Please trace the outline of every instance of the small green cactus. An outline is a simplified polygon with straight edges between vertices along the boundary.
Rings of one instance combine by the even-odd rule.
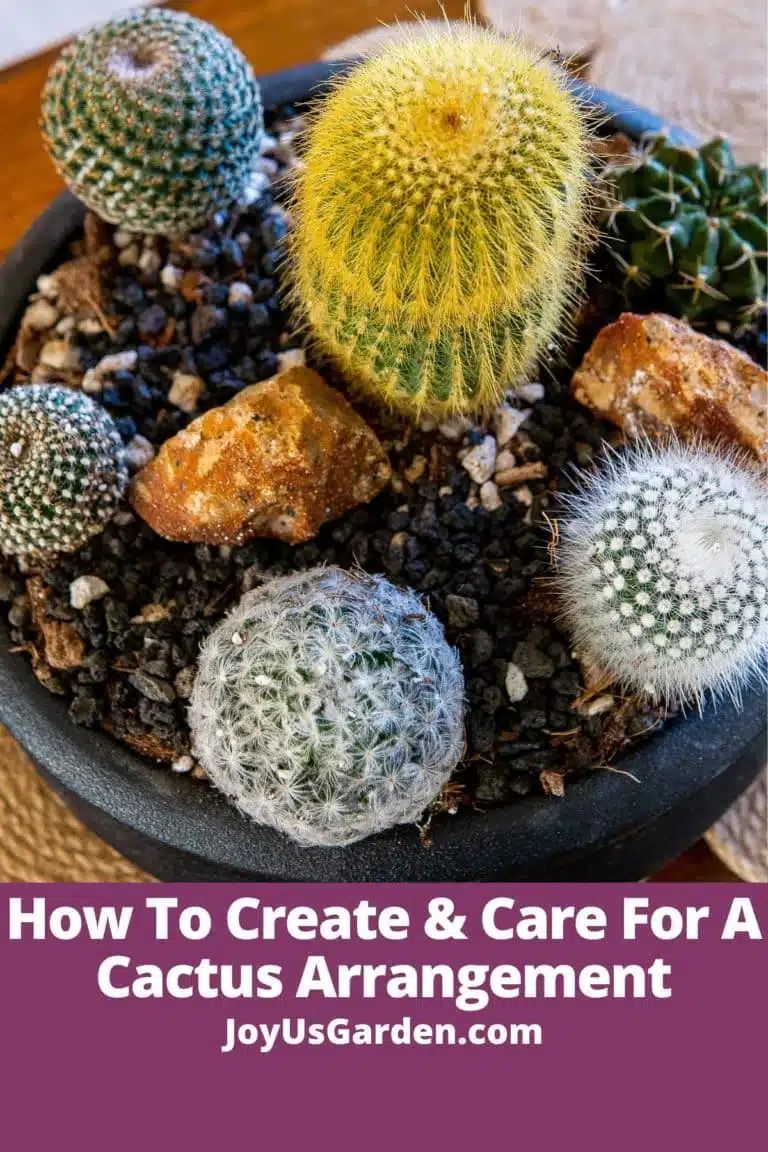
[[[414,593],[397,589],[385,580],[328,567],[280,578],[247,595],[213,633],[202,649],[189,715],[197,756],[214,784],[253,820],[284,832],[302,844],[342,846],[402,822],[414,822],[440,791],[463,752],[463,679],[457,654],[446,642],[441,625]]]
[[[205,22],[181,12],[153,8],[130,11],[83,34],[64,50],[51,69],[42,98],[42,131],[53,162],[74,193],[101,218],[132,230],[177,237],[209,222],[218,209],[225,208],[244,192],[259,148],[263,126],[259,89],[248,62],[231,41]]]
[[[717,137],[700,148],[675,146],[663,134],[649,138],[636,160],[607,168],[607,184],[613,203],[608,217],[607,242],[622,269],[627,289],[636,295],[646,289],[662,296],[666,310],[691,321],[723,319],[744,327],[765,311],[768,268],[768,226],[766,222],[768,172],[756,165],[736,165],[728,141]]]
[[[117,507],[128,480],[120,436],[108,412],[88,397],[68,388],[52,384],[19,386],[0,394],[0,551],[34,560],[76,550],[103,529]]]
[[[587,234],[585,219],[587,153],[585,120],[555,72],[510,39],[470,24],[391,46],[356,70],[322,105],[311,128],[295,195],[295,296],[321,348],[379,401],[413,414],[489,409],[552,340],[580,287],[580,267]]]
[[[738,701],[742,689],[752,678],[765,680],[768,651],[768,499],[758,468],[747,466],[738,455],[674,443],[658,447],[642,441],[625,450],[587,480],[558,524],[557,577],[568,623],[578,649],[604,671],[614,673],[621,684],[674,704],[727,695]]]

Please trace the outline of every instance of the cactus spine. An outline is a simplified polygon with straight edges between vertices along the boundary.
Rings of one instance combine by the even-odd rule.
[[[765,488],[754,468],[743,465],[737,456],[674,443],[658,448],[642,442],[617,457],[583,485],[560,524],[558,576],[567,621],[579,650],[633,691],[649,691],[672,704],[728,695],[738,702],[742,687],[755,675],[765,678],[768,653],[768,504]]]
[[[580,267],[585,242],[586,130],[582,115],[554,72],[510,39],[468,25],[423,39],[392,46],[354,72],[324,103],[312,126],[295,196],[295,294],[319,343],[351,377],[382,402],[411,413],[463,411],[490,407],[551,341],[580,285]]]
[[[413,592],[399,590],[385,580],[327,568],[282,577],[247,595],[214,632],[202,649],[189,715],[197,754],[212,781],[249,817],[286,833],[303,844],[343,846],[398,823],[416,821],[447,780],[463,751],[463,680],[457,653],[447,645],[441,626]]]

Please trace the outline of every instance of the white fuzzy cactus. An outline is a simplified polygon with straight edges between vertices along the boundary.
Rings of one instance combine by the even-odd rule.
[[[446,642],[441,625],[414,593],[398,589],[383,579],[327,567],[276,579],[246,596],[209,637],[202,650],[189,714],[197,756],[214,784],[254,821],[277,828],[304,845],[346,845],[399,823],[416,821],[447,780],[463,752],[463,678],[457,654]]]
[[[768,647],[768,501],[757,470],[734,453],[672,443],[659,447],[643,441],[614,457],[568,500],[568,514],[559,522],[558,577],[565,615],[578,651],[633,691],[643,691],[674,705],[727,695],[738,703],[743,688],[754,677],[765,679]]]

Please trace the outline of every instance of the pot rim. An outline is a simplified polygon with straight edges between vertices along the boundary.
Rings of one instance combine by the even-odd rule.
[[[291,880],[456,880],[497,878],[500,872],[535,874],[549,863],[577,862],[597,850],[616,844],[686,803],[746,758],[758,764],[765,741],[766,701],[759,689],[747,691],[741,713],[727,703],[670,725],[605,771],[597,771],[570,782],[565,801],[535,796],[482,813],[463,809],[454,817],[438,819],[434,845],[425,851],[415,828],[402,826],[343,848],[301,848],[274,830],[252,824],[213,789],[144,760],[106,734],[76,727],[63,704],[41,686],[24,656],[8,652],[8,628],[0,623],[0,719],[57,784],[126,827],[167,847],[196,856],[225,870]],[[0,270],[0,354],[11,345],[23,306],[39,275],[55,262],[62,249],[83,224],[84,208],[66,191],[49,206],[17,244]],[[357,61],[315,63],[266,76],[261,82],[264,105],[304,104],[310,96],[327,89],[332,79]],[[577,95],[602,115],[602,131],[623,131],[635,139],[668,126],[651,113],[580,81],[568,82]],[[691,135],[669,128],[671,136],[690,143]]]

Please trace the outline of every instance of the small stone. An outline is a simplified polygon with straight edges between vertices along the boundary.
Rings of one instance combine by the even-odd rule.
[[[471,422],[467,418],[459,416],[455,416],[438,425],[438,430],[443,437],[450,441],[459,441],[472,426]]]
[[[171,618],[171,614],[169,606],[165,604],[155,603],[151,603],[143,606],[139,614],[131,619],[131,622],[137,624],[152,624],[167,620]]]
[[[403,474],[408,483],[415,483],[424,475],[427,464],[427,460],[425,456],[421,455],[416,455],[409,466],[405,469]]]
[[[505,448],[497,455],[495,466],[495,473],[507,471],[517,466],[517,460],[515,456],[509,449]]]
[[[512,494],[514,499],[524,507],[529,508],[532,506],[534,497],[532,491],[528,485],[523,485],[514,488]]]
[[[528,403],[535,403],[543,399],[545,395],[545,388],[541,383],[535,382],[517,385],[514,390],[516,395],[520,397]]]
[[[172,384],[168,394],[168,399],[171,404],[183,411],[190,414],[196,411],[200,397],[205,387],[203,380],[199,376],[178,372],[173,377]]]
[[[136,238],[135,234],[123,229],[117,228],[113,234],[113,242],[116,248],[123,250],[135,242]]]
[[[58,320],[60,312],[47,300],[41,297],[27,308],[21,323],[21,328],[30,331],[44,331],[50,329]]]
[[[238,201],[238,206],[244,209],[246,209],[256,203],[270,187],[270,180],[268,175],[264,172],[255,168],[250,176],[246,186]]]
[[[462,461],[462,465],[469,474],[473,481],[479,485],[490,479],[493,474],[496,457],[496,442],[493,436],[488,435],[484,437],[481,443],[476,445],[467,452]]]
[[[188,755],[185,755],[172,762],[171,769],[173,772],[181,774],[191,772],[195,766],[195,762],[192,757]]]
[[[81,366],[81,360],[79,348],[73,345],[69,341],[60,339],[46,341],[40,353],[40,364],[48,369],[77,371]]]
[[[37,281],[37,289],[47,300],[56,300],[59,293],[59,289],[58,284],[54,276],[50,275],[41,275]]]
[[[746,448],[764,463],[768,460],[768,373],[744,353],[727,343],[696,332],[684,322],[659,312],[644,316],[626,313],[600,331],[572,380],[574,398],[599,415],[614,422],[630,436],[661,433],[672,427],[683,439],[700,438],[712,442],[724,441]]]
[[[105,386],[106,381],[102,376],[97,373],[96,369],[89,369],[82,378],[81,385],[82,391],[90,395],[95,395],[101,393]]]
[[[141,254],[138,264],[141,271],[147,275],[153,275],[160,271],[162,264],[162,259],[158,252],[154,249],[145,245],[144,249]]]
[[[178,696],[182,699],[188,699],[191,697],[197,673],[196,665],[190,665],[181,669],[174,680],[174,687]]]
[[[278,370],[280,373],[289,371],[291,368],[302,367],[306,364],[306,354],[303,348],[290,348],[278,354]]]
[[[175,293],[180,290],[184,276],[182,269],[172,264],[166,264],[162,269],[160,273],[160,279],[163,286],[169,293]]]
[[[214,544],[240,544],[254,536],[268,536],[294,543],[310,540],[324,523],[375,497],[391,478],[390,465],[376,435],[340,394],[329,387],[318,374],[306,368],[296,368],[244,389],[228,403],[203,415],[165,443],[156,457],[135,479],[129,496],[135,511],[165,539]]]
[[[121,266],[128,267],[132,267],[137,265],[140,258],[140,250],[138,244],[131,244],[119,252],[118,258],[118,262]]]
[[[521,668],[515,662],[508,662],[505,678],[505,688],[510,701],[515,704],[525,698],[528,691],[528,685],[524,674]]]
[[[129,681],[140,693],[148,699],[158,703],[171,703],[176,699],[176,694],[172,685],[162,678],[150,674],[141,668],[129,676]]]
[[[513,655],[514,662],[525,676],[529,678],[540,678],[545,679],[551,677],[555,671],[555,663],[548,655],[540,651],[529,639],[518,644],[515,649]]]
[[[476,599],[453,594],[448,594],[445,601],[449,624],[453,629],[463,629],[476,623],[479,618],[479,604]]]
[[[76,324],[76,318],[71,315],[62,318],[57,324],[55,330],[57,335],[64,337],[64,336],[68,336],[75,330]]]
[[[513,487],[520,484],[526,483],[531,480],[546,479],[548,474],[547,466],[542,461],[536,461],[522,465],[496,473],[494,478],[496,483],[500,487]]]
[[[101,321],[94,317],[86,317],[77,322],[77,330],[82,334],[88,336],[98,335],[104,330]]]
[[[81,610],[94,601],[100,599],[110,591],[108,584],[99,577],[91,575],[85,575],[77,578],[70,584],[69,589],[70,604],[77,610]]]
[[[230,285],[228,295],[228,306],[233,309],[246,308],[253,302],[253,290],[246,282],[235,281]]]
[[[155,457],[156,451],[151,442],[141,435],[137,435],[130,441],[125,450],[125,461],[130,472],[138,472],[150,463]]]
[[[493,427],[498,445],[503,447],[516,435],[520,427],[530,414],[530,410],[516,408],[509,404],[503,404],[496,409],[493,420]]]
[[[482,505],[487,511],[492,512],[502,507],[503,502],[500,495],[498,487],[492,480],[488,480],[480,486],[480,501]]]
[[[62,621],[45,618],[40,621],[40,630],[44,640],[46,661],[53,669],[66,671],[81,666],[86,656],[86,644],[72,624]]]
[[[139,314],[137,323],[138,331],[142,337],[148,337],[160,335],[164,331],[167,321],[167,316],[164,308],[160,305],[154,304],[145,309]]]
[[[506,797],[508,788],[507,776],[495,766],[480,764],[477,769],[477,784],[475,790],[475,798],[482,803],[502,803]]]

